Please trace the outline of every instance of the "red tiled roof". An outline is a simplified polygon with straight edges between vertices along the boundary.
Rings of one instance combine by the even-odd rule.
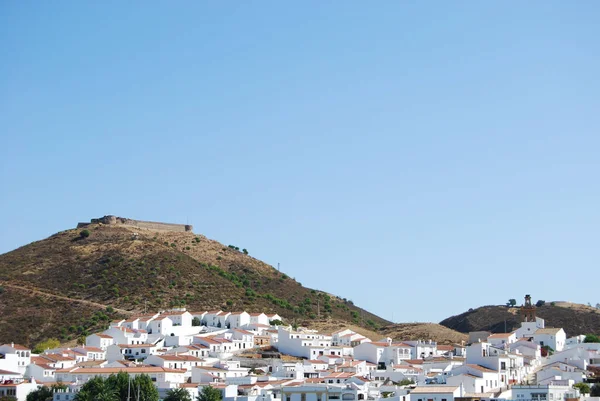
[[[19,344],[4,344],[1,346],[11,347],[17,350],[23,350],[27,351],[31,349]]]

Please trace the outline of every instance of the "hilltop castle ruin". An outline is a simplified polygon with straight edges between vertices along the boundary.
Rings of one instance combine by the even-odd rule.
[[[194,226],[190,225],[155,222],[130,219],[121,217],[117,217],[113,215],[107,215],[102,217],[91,219],[90,223],[81,222],[77,224],[77,228],[81,228],[86,227],[92,224],[119,225],[128,226],[151,230],[158,231],[187,232],[192,232]]]

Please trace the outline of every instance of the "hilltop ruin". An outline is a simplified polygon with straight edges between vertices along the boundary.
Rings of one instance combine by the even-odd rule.
[[[117,225],[128,226],[157,231],[186,232],[192,232],[194,226],[190,225],[145,221],[137,220],[109,215],[98,218],[94,218],[88,223],[82,222],[78,223],[77,228],[81,228],[86,227],[92,224]]]

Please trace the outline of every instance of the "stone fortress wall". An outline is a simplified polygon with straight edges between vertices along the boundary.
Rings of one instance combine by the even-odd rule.
[[[141,228],[150,230],[159,231],[184,232],[192,232],[193,228],[193,225],[176,224],[166,223],[135,220],[121,217],[117,217],[113,215],[109,215],[99,218],[91,219],[90,223],[78,223],[77,228],[82,228],[92,224],[119,225],[123,225]]]

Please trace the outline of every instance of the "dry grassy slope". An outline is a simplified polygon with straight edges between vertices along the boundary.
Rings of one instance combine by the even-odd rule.
[[[99,312],[104,314],[107,320],[119,318],[124,315],[116,313],[109,313],[101,312],[98,308],[77,302],[67,301],[4,286],[0,296],[0,343],[5,343],[11,341],[32,345],[44,339],[52,337],[60,337],[63,342],[73,342],[85,333],[84,329],[93,332],[102,328],[107,323],[99,318]]]
[[[30,287],[51,294],[63,295],[72,299],[85,300],[130,311],[155,310],[176,305],[185,305],[190,309],[213,309],[276,312],[290,320],[311,320],[311,314],[318,312],[316,304],[319,298],[321,314],[325,314],[326,294],[306,288],[264,263],[202,236],[186,233],[157,232],[128,227],[93,225],[88,228],[91,233],[89,238],[79,239],[79,230],[68,230],[0,256],[0,282]],[[14,291],[5,289],[0,303],[11,306],[0,309],[0,320],[18,325],[16,329],[0,329],[0,341],[15,340],[14,333],[20,333],[18,340],[29,344],[42,338],[56,336],[66,340],[67,336],[81,335],[81,330],[72,333],[64,330],[67,325],[81,326],[88,331],[98,328],[103,322],[93,321],[94,307],[80,303],[60,305],[58,299],[44,304],[14,295]],[[337,298],[331,298],[329,316],[351,324],[355,315],[362,314],[364,323],[369,320],[378,325],[390,323]],[[53,318],[48,320],[44,329],[40,332],[35,325],[27,320],[27,311],[36,308],[50,316],[58,316],[57,311],[66,318]]]
[[[319,330],[319,332],[330,334],[342,328],[348,328],[374,341],[389,337],[396,341],[409,340],[432,340],[442,344],[454,344],[469,340],[466,334],[455,331],[435,323],[406,323],[394,324],[382,327],[378,330],[371,330],[342,321],[331,319],[319,319],[303,322],[308,328]]]
[[[468,335],[456,331],[435,323],[401,323],[383,327],[378,331],[384,336],[392,338],[396,340],[432,340],[440,344],[459,344],[463,341],[468,341]]]
[[[519,327],[521,319],[518,308],[508,308],[504,306],[493,305],[480,307],[458,315],[443,320],[440,324],[452,329],[465,333],[483,330],[495,332],[504,332],[506,323],[506,330],[511,331]],[[600,310],[583,305],[563,302],[556,302],[554,306],[549,302],[537,309],[537,315],[546,320],[546,327],[563,327],[568,336],[582,334],[600,334]]]

